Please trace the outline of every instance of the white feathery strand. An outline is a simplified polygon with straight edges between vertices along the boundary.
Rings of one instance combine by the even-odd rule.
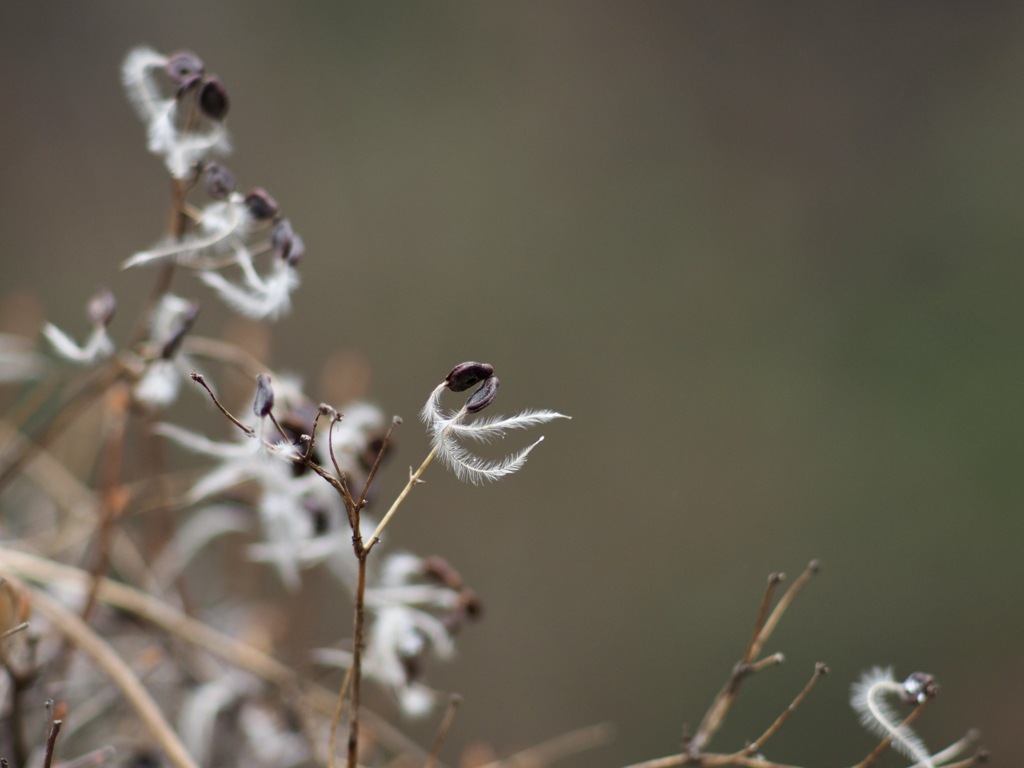
[[[220,205],[215,216],[210,208],[204,211],[199,223],[209,234],[204,236],[193,235],[169,244],[136,253],[122,264],[122,269],[128,269],[133,267],[173,258],[177,259],[215,248],[223,244],[232,237],[244,234],[249,222],[245,212],[244,199],[236,193],[226,207],[227,216],[220,216]]]
[[[492,417],[467,424],[458,422],[449,423],[445,428],[446,432],[455,438],[468,438],[483,442],[504,436],[507,430],[518,429],[524,429],[551,421],[560,418],[570,419],[569,416],[550,410],[532,410],[523,412],[511,417]]]
[[[47,323],[42,330],[44,336],[54,349],[57,354],[72,362],[83,363],[90,363],[109,356],[114,353],[114,346],[107,333],[105,328],[101,326],[95,327],[85,345],[80,346],[69,336],[55,325]]]
[[[167,58],[146,47],[139,47],[132,50],[122,64],[122,81],[130,101],[142,119],[148,122],[152,120],[157,111],[157,106],[166,101],[150,76],[150,71],[166,65]]]
[[[453,470],[458,479],[479,485],[485,481],[496,481],[519,470],[525,463],[528,455],[544,438],[540,438],[525,448],[501,460],[488,460],[471,453],[449,437],[443,435],[434,443],[438,448],[438,458]]]
[[[866,729],[883,738],[891,738],[893,747],[907,757],[915,762],[917,768],[935,768],[935,764],[923,742],[909,726],[902,723],[902,719],[883,697],[888,695],[897,696],[903,692],[903,686],[894,679],[892,668],[875,667],[862,675],[861,679],[852,685],[850,703],[853,709],[859,714],[861,723]]]

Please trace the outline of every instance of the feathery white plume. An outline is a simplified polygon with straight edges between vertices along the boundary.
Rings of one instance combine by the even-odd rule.
[[[859,714],[862,725],[870,731],[883,738],[891,738],[893,747],[915,762],[915,768],[935,768],[935,764],[923,742],[909,726],[902,723],[902,719],[892,707],[885,697],[906,697],[908,693],[907,685],[896,681],[891,667],[885,668],[875,666],[864,674],[851,687],[850,705]]]
[[[421,412],[421,418],[427,424],[428,434],[437,457],[453,471],[458,479],[475,484],[497,480],[514,472],[522,467],[531,451],[542,441],[542,437],[523,449],[501,459],[491,460],[474,454],[459,444],[458,439],[468,439],[483,442],[502,437],[509,430],[526,428],[561,418],[572,418],[563,414],[549,410],[528,410],[511,417],[495,417],[467,423],[463,420],[470,414],[466,407],[454,412],[445,412],[440,405],[441,393],[449,387],[447,381],[434,389]]]

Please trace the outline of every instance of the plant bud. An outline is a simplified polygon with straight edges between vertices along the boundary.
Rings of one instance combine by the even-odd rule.
[[[93,325],[106,327],[111,322],[116,310],[116,300],[113,293],[107,289],[102,289],[93,296],[89,301],[87,307],[87,313],[90,320]]]
[[[165,66],[166,73],[179,88],[186,85],[192,79],[203,74],[204,70],[204,63],[193,51],[183,50],[170,55]]]
[[[254,188],[245,197],[245,203],[251,216],[258,221],[265,221],[271,219],[278,214],[279,207],[275,199],[270,196],[263,188]]]
[[[269,415],[274,405],[274,392],[271,383],[271,377],[267,374],[259,374],[257,377],[257,387],[253,405],[253,410],[256,416],[262,419]]]
[[[490,405],[495,398],[500,381],[497,376],[489,376],[483,383],[468,399],[465,408],[470,413],[476,413]]]
[[[489,364],[476,362],[465,362],[457,365],[450,371],[445,380],[446,386],[453,392],[461,392],[470,388],[492,376],[494,372],[493,366]]]
[[[216,77],[211,76],[203,80],[198,97],[199,107],[204,114],[211,119],[220,122],[226,117],[229,107],[229,99],[225,88]]]
[[[453,590],[461,590],[463,586],[462,577],[447,560],[438,555],[423,557],[421,567],[424,578]]]
[[[209,163],[204,167],[203,176],[207,192],[211,198],[219,200],[226,199],[236,188],[236,181],[234,175],[224,166],[218,163]]]

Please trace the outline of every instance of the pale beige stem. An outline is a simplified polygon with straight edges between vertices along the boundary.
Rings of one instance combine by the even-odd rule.
[[[420,478],[435,457],[437,449],[433,448],[428,454],[417,470],[411,474],[406,485],[385,514],[365,545],[365,551],[368,552],[379,540],[379,536],[415,484],[419,482]]]

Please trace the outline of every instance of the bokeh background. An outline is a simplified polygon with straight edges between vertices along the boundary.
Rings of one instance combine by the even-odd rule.
[[[486,619],[461,636],[457,662],[429,670],[432,683],[466,696],[443,756],[454,763],[464,745],[483,740],[503,754],[588,723],[611,721],[619,734],[611,745],[566,764],[617,766],[676,751],[684,723],[695,725],[745,643],[765,577],[777,569],[795,576],[812,557],[825,565],[767,648],[786,652],[787,663],[750,681],[718,745],[732,749],[767,726],[822,659],[834,670],[768,749],[774,759],[802,765],[850,765],[873,744],[846,705],[849,683],[874,663],[937,674],[944,688],[920,727],[934,749],[978,726],[1000,765],[1021,765],[1024,670],[1024,407],[1024,88],[1024,6],[1017,3],[773,4],[642,2],[401,3],[247,2],[5,3],[0,7],[0,292],[67,328],[82,328],[82,303],[98,285],[111,286],[127,308],[146,293],[152,274],[118,272],[120,260],[157,239],[165,226],[168,183],[119,87],[118,64],[133,45],[196,49],[230,89],[233,168],[243,186],[264,185],[278,200],[308,243],[297,307],[272,329],[274,366],[303,373],[314,396],[329,397],[346,381],[406,421],[381,491],[388,496],[427,449],[415,415],[431,387],[459,360],[488,359],[502,376],[501,410],[552,406],[575,417],[544,429],[548,438],[519,475],[490,488],[466,487],[434,469],[395,522],[388,545],[449,557],[487,602]],[[295,620],[295,635],[318,643],[347,630],[348,606],[314,577]],[[200,330],[216,334],[229,316],[207,300]],[[177,290],[203,298],[205,288],[184,276]],[[407,726],[425,744],[434,723]]]

